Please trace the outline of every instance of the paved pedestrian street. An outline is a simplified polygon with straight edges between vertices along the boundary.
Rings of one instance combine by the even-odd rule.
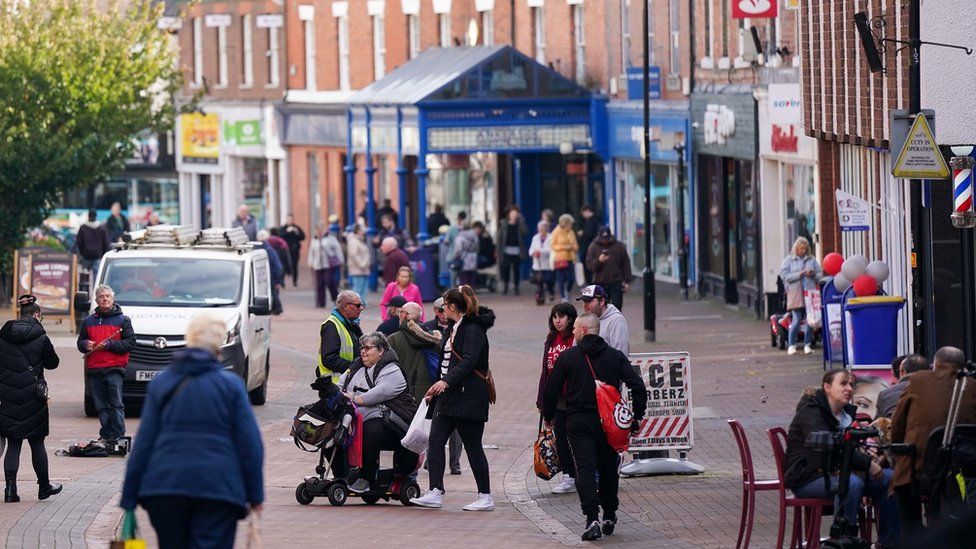
[[[268,404],[255,408],[265,444],[266,503],[260,530],[266,547],[308,546],[334,542],[361,546],[446,547],[470,546],[541,547],[585,544],[578,538],[583,526],[577,494],[556,495],[531,472],[532,452],[538,421],[535,400],[549,305],[537,307],[525,291],[522,297],[482,294],[483,304],[495,309],[499,320],[489,334],[492,366],[499,394],[484,436],[496,509],[490,513],[464,513],[460,507],[475,499],[475,484],[464,457],[461,476],[447,475],[444,509],[430,510],[383,502],[370,506],[355,499],[338,508],[321,499],[306,507],[296,503],[294,489],[304,476],[313,474],[318,455],[297,450],[288,432],[296,408],[315,399],[307,384],[312,380],[319,329],[326,310],[312,308],[312,289],[301,287],[283,292],[286,313],[273,319],[272,365]],[[766,324],[709,300],[680,302],[673,286],[659,286],[657,343],[644,343],[638,287],[626,295],[624,311],[630,324],[632,351],[691,351],[695,447],[688,458],[706,468],[700,476],[625,478],[620,481],[620,520],[615,534],[595,542],[603,545],[653,547],[734,547],[739,525],[741,473],[738,452],[725,419],[738,418],[747,429],[760,479],[775,476],[765,429],[788,423],[802,389],[817,382],[821,374],[820,354],[791,356],[770,347]],[[0,526],[6,547],[106,547],[119,525],[121,513],[117,505],[125,461],[117,458],[87,459],[56,456],[53,450],[97,436],[98,420],[82,415],[82,360],[66,327],[49,324],[62,363],[49,377],[52,392],[51,435],[48,439],[52,480],[66,485],[63,494],[38,503],[28,450],[22,456],[20,483],[23,502],[0,507]],[[771,546],[775,539],[777,504],[773,493],[760,494],[752,546]],[[372,329],[378,322],[377,295],[370,295],[370,308],[364,312],[362,326]],[[146,516],[140,512],[141,534],[153,545],[153,533]],[[139,419],[128,418],[126,429],[135,434]],[[241,522],[237,545],[245,545],[245,522]],[[426,471],[418,479],[426,490]]]

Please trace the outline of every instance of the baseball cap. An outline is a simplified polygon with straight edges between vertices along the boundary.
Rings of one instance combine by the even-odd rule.
[[[439,297],[434,301],[433,306],[436,309],[443,309],[444,307],[444,301],[443,297]]]
[[[404,306],[408,301],[402,296],[398,295],[393,297],[385,304],[389,307],[395,307],[399,308]]]
[[[612,235],[611,230],[609,226],[605,225],[602,225],[598,230],[598,237],[607,237]]]
[[[602,286],[598,285],[590,285],[582,289],[580,296],[575,300],[580,301],[589,301],[596,298],[602,298],[606,299],[608,297]]]

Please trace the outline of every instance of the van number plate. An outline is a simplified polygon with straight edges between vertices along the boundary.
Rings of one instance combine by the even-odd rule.
[[[136,373],[136,381],[152,381],[156,376],[160,372],[157,370],[137,370]]]

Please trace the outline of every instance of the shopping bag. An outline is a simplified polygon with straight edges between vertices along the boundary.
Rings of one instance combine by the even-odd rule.
[[[793,286],[786,289],[786,307],[787,311],[799,309],[804,307],[804,293],[801,286],[798,283]]]
[[[623,399],[618,389],[596,378],[589,357],[584,355],[593,375],[596,386],[595,392],[600,420],[609,445],[618,453],[628,451],[630,438],[630,430],[633,420],[633,414],[628,402]]]
[[[574,266],[575,283],[578,287],[582,288],[586,286],[585,274],[584,263],[577,261]]]
[[[550,480],[561,471],[556,450],[555,438],[552,429],[542,425],[542,421],[540,416],[540,425],[539,434],[534,446],[534,471],[537,477],[543,480]]]
[[[137,538],[138,527],[136,523],[135,512],[133,509],[124,511],[121,531],[119,535],[119,539],[111,541],[110,545],[110,549],[145,549],[146,545],[145,540]]]
[[[806,313],[806,320],[809,329],[817,329],[821,327],[822,319],[821,294],[818,289],[804,291],[804,305]]]
[[[357,410],[354,421],[354,430],[349,441],[349,445],[347,449],[347,464],[351,467],[361,467],[363,454],[363,416]]]
[[[431,424],[431,420],[426,418],[428,409],[428,404],[426,399],[421,399],[420,403],[412,421],[405,435],[401,440],[401,445],[406,449],[415,453],[420,454],[426,451],[428,447],[428,441]]]

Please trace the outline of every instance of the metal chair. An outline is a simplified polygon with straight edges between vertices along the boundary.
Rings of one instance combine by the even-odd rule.
[[[736,547],[737,549],[749,547],[754,522],[755,510],[755,492],[760,491],[768,491],[777,490],[781,483],[777,480],[756,480],[751,452],[746,434],[740,423],[734,419],[729,419],[728,423],[733,433],[738,447],[742,469],[742,508],[739,532]]]
[[[785,483],[785,458],[787,438],[787,432],[782,428],[776,427],[767,430],[773,451],[774,459],[777,468],[779,501],[779,521],[776,548],[781,549],[784,539],[787,508],[793,508],[793,525],[789,549],[815,549],[819,547],[821,523],[821,519],[825,508],[832,508],[833,500],[824,498],[798,498],[787,494]],[[804,547],[804,538],[806,543]]]

